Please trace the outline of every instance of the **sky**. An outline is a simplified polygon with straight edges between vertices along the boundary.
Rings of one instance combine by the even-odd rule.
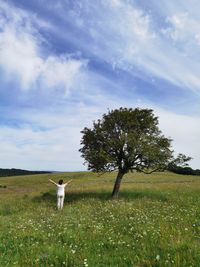
[[[55,0],[0,0],[0,144],[1,148],[0,157],[0,168],[18,168],[31,170],[80,171],[88,169],[79,153],[81,136],[80,131],[85,127],[92,127],[92,123],[110,110],[121,107],[134,108],[150,108],[154,110],[154,114],[159,117],[159,126],[165,136],[173,139],[172,145],[175,155],[182,153],[193,158],[189,165],[194,168],[200,168],[200,13],[200,2],[196,0],[147,0]]]

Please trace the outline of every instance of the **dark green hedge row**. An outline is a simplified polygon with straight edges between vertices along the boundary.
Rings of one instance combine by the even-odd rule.
[[[178,174],[189,175],[200,175],[200,169],[195,169],[195,170],[190,167],[185,167],[175,166],[171,166],[167,169],[170,171]]]
[[[38,174],[51,173],[47,171],[32,171],[17,169],[14,168],[10,169],[1,169],[0,167],[0,177],[11,176],[26,175]]]

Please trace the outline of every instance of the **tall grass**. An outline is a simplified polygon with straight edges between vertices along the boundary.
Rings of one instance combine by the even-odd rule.
[[[110,195],[114,180],[116,174],[106,174],[100,177],[91,173],[70,173],[1,178],[0,184],[7,186],[0,189],[0,266],[60,266],[77,267],[81,266],[102,267],[117,267],[178,266],[183,267],[200,266],[200,254],[199,250],[200,236],[200,177],[184,176],[167,173],[156,173],[151,176],[139,174],[128,174],[124,179],[118,200],[111,200]],[[64,210],[56,211],[56,199],[54,186],[48,183],[48,177],[55,180],[61,178],[68,179],[72,177],[73,181],[67,189]]]

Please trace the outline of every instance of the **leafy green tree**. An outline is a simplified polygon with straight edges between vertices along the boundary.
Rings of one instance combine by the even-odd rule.
[[[118,171],[112,194],[113,197],[117,198],[122,178],[127,172],[136,170],[137,171],[147,173],[151,173],[155,171],[166,169],[172,157],[171,143],[171,139],[164,137],[158,127],[158,118],[153,114],[153,110],[149,109],[133,109],[122,108],[118,109],[112,110],[102,116],[102,119],[93,123],[93,129],[85,128],[80,132],[83,134],[81,142],[82,148],[79,150],[88,165],[88,169],[97,172],[103,172]]]
[[[178,167],[184,167],[188,166],[188,160],[189,162],[192,158],[181,153],[179,153],[177,157],[172,160],[169,164],[169,168]]]
[[[190,166],[189,168],[188,160],[189,162],[192,158],[185,155],[181,153],[179,153],[178,156],[171,161],[168,166],[168,170],[175,173],[179,174],[192,175],[199,175],[199,170],[193,170]]]

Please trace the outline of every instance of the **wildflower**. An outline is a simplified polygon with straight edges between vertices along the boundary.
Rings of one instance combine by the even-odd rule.
[[[157,261],[161,260],[160,259],[160,255],[157,255],[156,258]]]
[[[146,237],[147,233],[146,231],[145,231],[143,231],[143,235],[145,235]]]
[[[84,259],[84,263],[83,263],[85,267],[88,267],[87,259]]]

